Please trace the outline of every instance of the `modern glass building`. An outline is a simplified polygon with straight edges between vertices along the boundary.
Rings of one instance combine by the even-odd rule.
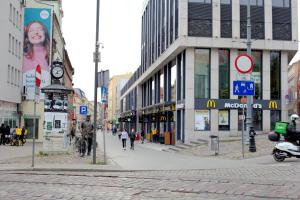
[[[150,133],[156,128],[165,144],[173,144],[180,141],[185,142],[207,137],[211,134],[222,136],[239,134],[242,128],[242,108],[247,106],[241,102],[241,97],[233,95],[233,81],[247,78],[236,70],[234,62],[238,55],[246,52],[247,22],[247,0],[148,0],[145,5],[142,17],[141,64],[121,92],[121,112],[120,122],[128,129],[134,128],[138,131],[144,129],[146,133]],[[274,123],[279,120],[288,120],[288,115],[285,98],[288,94],[288,64],[298,48],[298,25],[297,0],[251,0],[252,52],[252,58],[254,62],[254,68],[251,74],[251,78],[254,82],[255,92],[253,99],[253,126],[257,132],[268,131],[274,127]]]

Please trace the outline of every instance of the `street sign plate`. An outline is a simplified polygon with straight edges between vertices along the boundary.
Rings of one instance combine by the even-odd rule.
[[[83,115],[87,115],[88,111],[88,110],[87,106],[80,106],[80,114]]]
[[[252,56],[250,56],[246,54],[240,54],[240,56],[239,54],[235,60],[235,66],[238,72],[244,74],[251,73],[252,70],[254,66],[253,61],[251,57]]]
[[[244,96],[252,96],[254,95],[255,85],[254,87],[254,82],[252,81],[233,81],[233,95]]]

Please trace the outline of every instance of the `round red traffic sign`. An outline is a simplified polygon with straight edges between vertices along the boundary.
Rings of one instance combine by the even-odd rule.
[[[243,73],[241,74],[246,74],[251,72],[254,67],[253,61],[251,57],[252,56],[250,56],[246,54],[239,54],[235,60],[235,66],[238,72]]]

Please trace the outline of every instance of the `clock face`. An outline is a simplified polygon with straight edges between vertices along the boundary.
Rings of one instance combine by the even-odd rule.
[[[54,66],[51,71],[51,73],[53,77],[54,78],[59,79],[63,77],[64,73],[64,71],[62,67],[58,66]]]

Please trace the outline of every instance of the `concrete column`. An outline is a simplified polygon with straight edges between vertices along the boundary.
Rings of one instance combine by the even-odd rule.
[[[142,112],[140,112],[140,110],[142,107],[142,89],[141,85],[138,85],[137,88],[137,109],[136,107],[137,113],[136,112],[137,117],[136,124],[136,128],[137,130],[135,131],[141,132],[142,124],[143,123],[139,123],[139,118],[142,114]]]
[[[184,140],[186,141],[190,141],[195,136],[194,129],[195,114],[194,113],[194,67],[195,59],[194,50],[193,48],[190,48],[186,49],[186,71],[185,78],[186,82],[185,87],[186,94],[185,105],[185,136]]]
[[[212,21],[213,25],[212,23],[213,29],[213,37],[218,38],[220,38],[220,0],[214,0],[212,6],[212,13],[213,17]]]
[[[230,110],[230,135],[235,136],[233,135],[238,135],[238,110],[235,109],[233,110],[234,109]]]
[[[179,18],[178,27],[178,33],[179,37],[182,36],[187,36],[188,34],[188,0],[181,0],[179,1],[178,2],[178,14]]]
[[[219,131],[218,127],[219,121],[218,123],[219,116],[218,118],[219,110],[211,110],[210,115],[211,115],[210,118],[211,134],[216,135],[216,134],[219,135]]]
[[[265,22],[265,39],[268,40],[272,40],[273,36],[272,27],[272,0],[265,0],[264,2],[264,6],[265,20],[264,18]]]
[[[235,64],[234,63],[236,58],[238,54],[238,53],[237,49],[231,49],[230,52],[230,99],[237,99],[238,97],[233,95],[233,81],[235,80],[239,80],[239,74],[235,67]]]
[[[270,115],[270,110],[263,110],[263,114],[262,118],[263,122],[263,131],[266,132],[270,131],[271,120]]]
[[[263,51],[263,58],[262,75],[262,94],[263,99],[268,100],[270,99],[270,63],[270,51]],[[265,115],[264,118],[266,117]]]
[[[219,81],[216,80],[219,80],[219,66],[218,53],[218,49],[211,49],[211,68],[210,77],[211,75],[210,82],[210,90],[211,94],[210,97],[212,98],[216,98],[216,100],[219,96]]]
[[[291,3],[291,10],[292,8],[291,12],[293,13],[291,13],[292,19],[291,17],[292,21],[292,40],[297,41],[298,41],[298,1],[294,1],[292,0]]]
[[[233,81],[239,79],[239,74],[235,67],[234,63],[236,56],[237,58],[238,53],[237,49],[231,49],[230,52],[230,99],[237,99],[238,97],[233,95]],[[230,134],[233,135],[237,135],[238,133],[238,110],[232,110],[234,109],[230,110]],[[233,4],[234,2],[234,0],[233,0]],[[239,5],[239,2],[238,3]]]
[[[232,0],[232,35],[233,39],[237,39],[240,38],[240,0]]]
[[[288,116],[288,109],[285,100],[285,95],[287,94],[288,88],[288,71],[287,73],[288,65],[288,53],[285,51],[281,51],[281,108],[281,117],[282,121],[289,121]]]

